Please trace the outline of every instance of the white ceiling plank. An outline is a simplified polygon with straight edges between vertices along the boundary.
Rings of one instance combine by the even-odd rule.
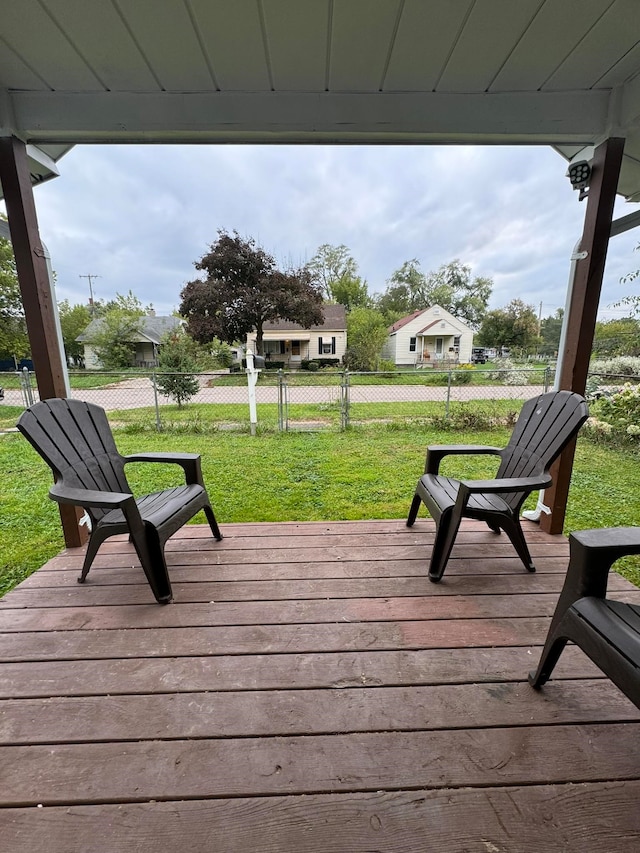
[[[608,93],[593,91],[578,96],[559,93],[455,95],[441,94],[319,94],[269,93],[261,94],[219,93],[184,95],[178,99],[170,94],[100,93],[94,94],[14,93],[10,96],[18,132],[37,142],[94,141],[223,141],[227,142],[270,141],[422,142],[441,143],[461,141],[546,144],[580,142],[586,143],[603,134],[608,118]]]
[[[537,91],[574,49],[576,43],[586,35],[610,4],[612,0],[580,0],[579,7],[564,0],[547,0],[533,20],[491,86],[491,91]]]
[[[335,0],[333,12],[331,39],[330,78],[329,90],[337,92],[373,92],[379,89],[382,81],[394,31],[401,4],[399,0]]]
[[[83,0],[43,0],[58,23],[62,25],[69,38],[83,56],[107,89],[124,89],[130,91],[147,91],[160,88],[144,58],[111,1],[90,4]]]
[[[446,92],[478,92],[487,90],[516,43],[525,31],[541,4],[541,0],[518,0],[517,4],[510,0],[491,0],[485,3],[475,3],[438,84],[437,91]],[[490,4],[490,15],[486,10]]]
[[[636,0],[615,0],[615,2],[599,20],[589,33],[585,36],[544,86],[545,90],[561,90],[587,88],[595,85],[629,51],[634,48],[640,38],[640,2]]]
[[[473,0],[434,0],[427,4],[420,0],[407,0],[404,7],[384,84],[384,91],[432,91],[439,79],[453,44],[472,5]]]
[[[640,67],[640,41],[618,61],[613,66],[597,83],[599,88],[606,88],[618,86],[633,78],[637,74]]]
[[[95,90],[103,87],[90,68],[60,29],[52,20],[37,0],[3,0],[0,12],[0,19],[3,39],[47,85],[51,89]]]
[[[311,4],[301,3],[297,0],[263,0],[267,37],[270,53],[275,91],[321,91],[325,88],[329,13],[330,0],[316,0]]]
[[[15,88],[26,88],[32,90],[45,90],[48,88],[43,80],[35,73],[32,70],[1,38],[0,41],[0,79],[4,88],[10,89]]]
[[[189,0],[217,82],[222,91],[269,90],[270,84],[257,0]]]
[[[202,91],[216,88],[186,6],[182,0],[120,0],[119,5],[136,41],[140,46],[162,88],[169,91]],[[150,26],[150,21],[160,17],[163,26]]]

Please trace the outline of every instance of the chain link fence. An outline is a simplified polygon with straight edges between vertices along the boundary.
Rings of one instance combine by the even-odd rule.
[[[400,423],[413,420],[444,419],[475,411],[488,417],[505,418],[518,411],[525,400],[553,387],[554,369],[544,366],[533,369],[516,367],[508,370],[455,369],[438,371],[434,369],[372,373],[326,370],[316,371],[262,371],[256,387],[258,430],[344,430],[349,427],[380,423]],[[249,400],[247,378],[243,372],[208,373],[195,376],[188,401],[179,406],[164,389],[179,387],[182,374],[77,371],[70,373],[71,393],[73,397],[97,404],[106,409],[113,424],[134,429],[180,429],[186,431],[249,430]],[[0,384],[5,387],[5,404],[26,408],[38,399],[34,375],[25,369],[18,373],[0,374]],[[640,377],[593,375],[602,394],[615,390],[628,381],[640,382]]]

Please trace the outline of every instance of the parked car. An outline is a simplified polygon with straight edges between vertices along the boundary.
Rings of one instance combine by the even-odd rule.
[[[0,388],[0,400],[1,402],[4,398],[4,390],[1,386]]]
[[[471,359],[471,363],[476,364],[482,364],[486,363],[487,359],[486,349],[482,347],[473,347],[472,350]]]

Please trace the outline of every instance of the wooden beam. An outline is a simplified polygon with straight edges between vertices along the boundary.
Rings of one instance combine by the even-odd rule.
[[[465,142],[469,144],[493,143],[564,144],[588,145],[604,135],[610,116],[610,93],[604,89],[579,92],[460,93],[408,92],[190,92],[10,92],[9,97],[17,133],[33,142],[155,142],[212,143],[326,142],[411,144]]]
[[[60,350],[55,320],[53,299],[44,251],[40,239],[25,143],[15,137],[0,138],[0,181],[3,190],[28,332],[40,399],[55,397],[66,397],[66,390],[63,363],[64,354]],[[79,547],[86,539],[86,534],[78,527],[78,519],[81,514],[76,507],[60,507],[60,511],[66,547]]]
[[[567,332],[562,357],[559,387],[584,394],[592,348],[605,264],[612,224],[613,211],[624,147],[624,138],[610,138],[597,147],[595,151],[580,251],[587,253],[585,258],[578,261],[569,310]],[[554,484],[545,491],[545,503],[551,510],[551,516],[543,516],[540,523],[543,530],[550,533],[562,533],[575,450],[575,440],[563,453],[552,469]]]

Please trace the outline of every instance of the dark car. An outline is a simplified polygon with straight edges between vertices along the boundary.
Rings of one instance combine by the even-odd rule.
[[[4,398],[4,390],[1,386],[0,388],[0,400],[1,402]]]
[[[487,362],[487,357],[485,348],[479,347],[473,347],[472,350],[471,359],[471,363],[476,364],[483,364]]]

